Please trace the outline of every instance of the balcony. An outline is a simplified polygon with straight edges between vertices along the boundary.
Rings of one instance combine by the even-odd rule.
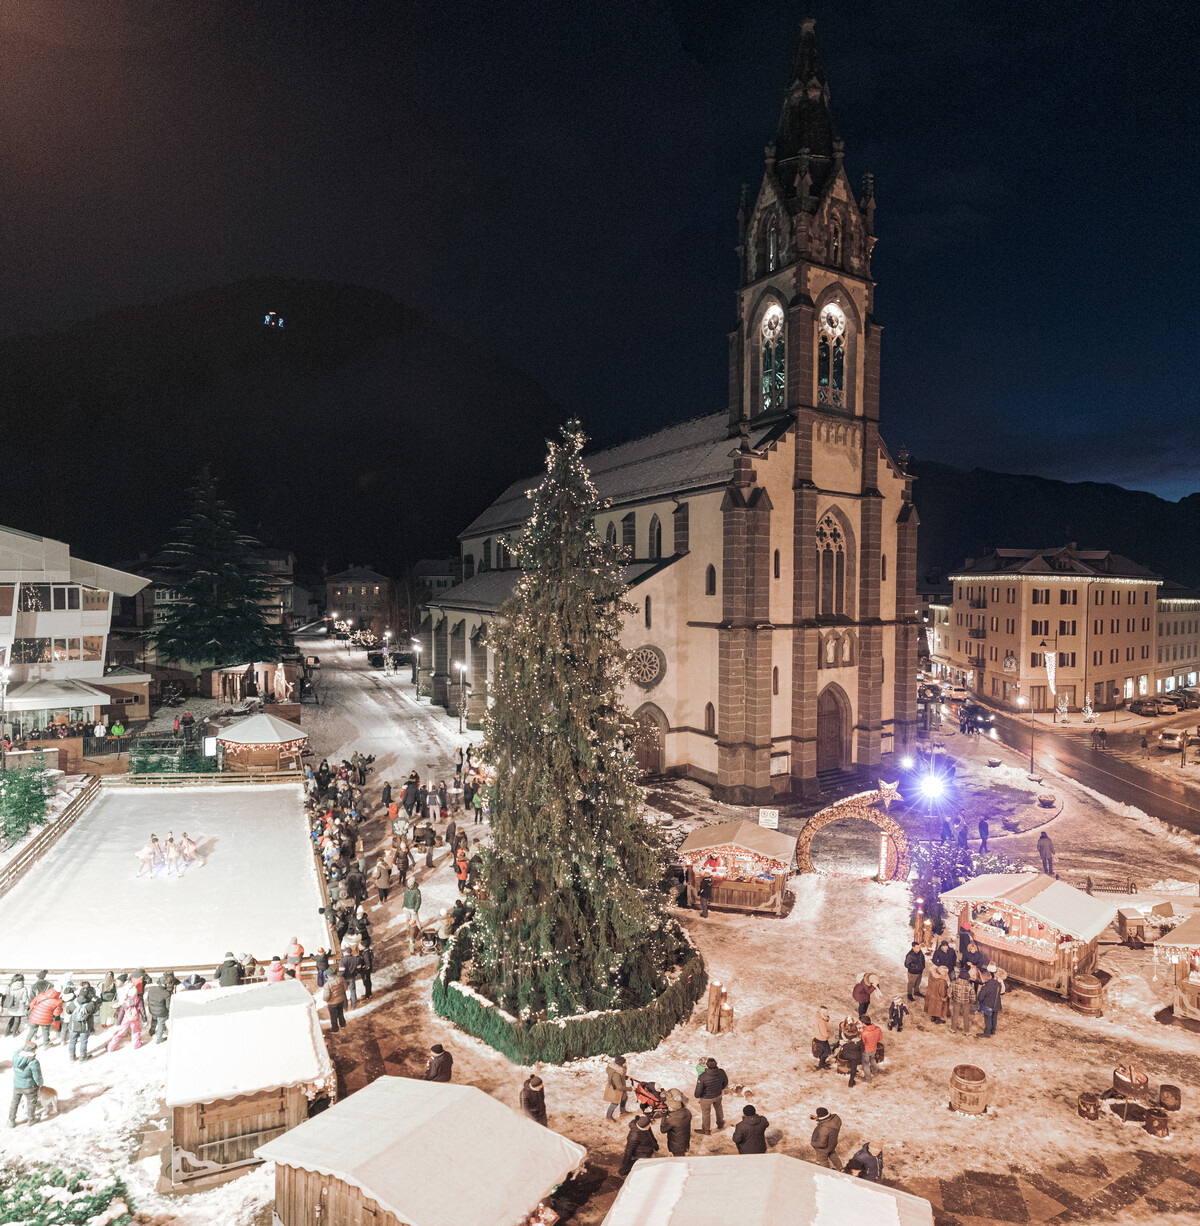
[[[982,626],[970,627],[967,632],[969,637],[973,639],[985,639],[987,635],[986,627]]]

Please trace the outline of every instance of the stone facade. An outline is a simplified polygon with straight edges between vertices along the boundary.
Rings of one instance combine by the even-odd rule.
[[[588,457],[596,487],[610,502],[596,528],[625,549],[631,601],[637,606],[624,635],[636,668],[626,699],[639,724],[639,759],[646,770],[685,774],[711,785],[719,799],[759,804],[782,792],[816,793],[819,773],[871,768],[907,741],[915,724],[917,616],[915,581],[917,523],[910,478],[879,438],[880,329],[874,318],[870,260],[875,198],[869,175],[857,198],[847,179],[811,20],[805,20],[779,126],[756,199],[744,191],[738,215],[739,286],[736,324],[729,337],[728,408]],[[514,584],[511,556],[497,545],[518,535],[527,512],[526,481],[515,484],[460,536],[467,582],[431,601],[420,639],[432,652],[421,668],[436,702],[447,702],[452,646],[460,624],[471,643]],[[487,652],[471,647],[469,717],[477,721],[486,703]]]

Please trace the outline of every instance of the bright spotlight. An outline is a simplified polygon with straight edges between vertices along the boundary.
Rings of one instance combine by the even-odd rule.
[[[910,756],[906,756],[902,758],[901,763],[902,768],[907,771],[912,769],[914,765],[914,759]]]
[[[920,791],[927,799],[934,800],[940,798],[944,791],[944,785],[941,777],[935,774],[928,774],[921,779],[920,786]]]

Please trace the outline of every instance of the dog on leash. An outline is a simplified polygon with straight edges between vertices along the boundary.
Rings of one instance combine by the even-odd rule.
[[[41,1113],[46,1117],[56,1116],[58,1112],[59,1098],[57,1090],[47,1085],[42,1085],[38,1090],[38,1102]]]

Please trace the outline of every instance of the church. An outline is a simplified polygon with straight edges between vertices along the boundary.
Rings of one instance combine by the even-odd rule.
[[[768,804],[779,795],[812,796],[854,774],[869,782],[883,759],[905,745],[915,729],[917,619],[915,592],[917,518],[903,456],[893,458],[879,435],[881,326],[875,320],[871,269],[875,207],[872,176],[864,176],[857,194],[848,177],[811,19],[806,18],[756,200],[744,189],[737,219],[738,315],[730,337],[727,407],[586,457],[599,493],[610,502],[596,527],[625,548],[628,598],[636,607],[623,632],[632,667],[626,700],[637,724],[637,759],[645,775],[669,774],[697,779],[728,803]],[[420,679],[425,692],[478,726],[487,707],[490,662],[483,635],[516,582],[514,552],[535,478],[518,481],[460,534],[464,581],[429,602],[420,631]]]

